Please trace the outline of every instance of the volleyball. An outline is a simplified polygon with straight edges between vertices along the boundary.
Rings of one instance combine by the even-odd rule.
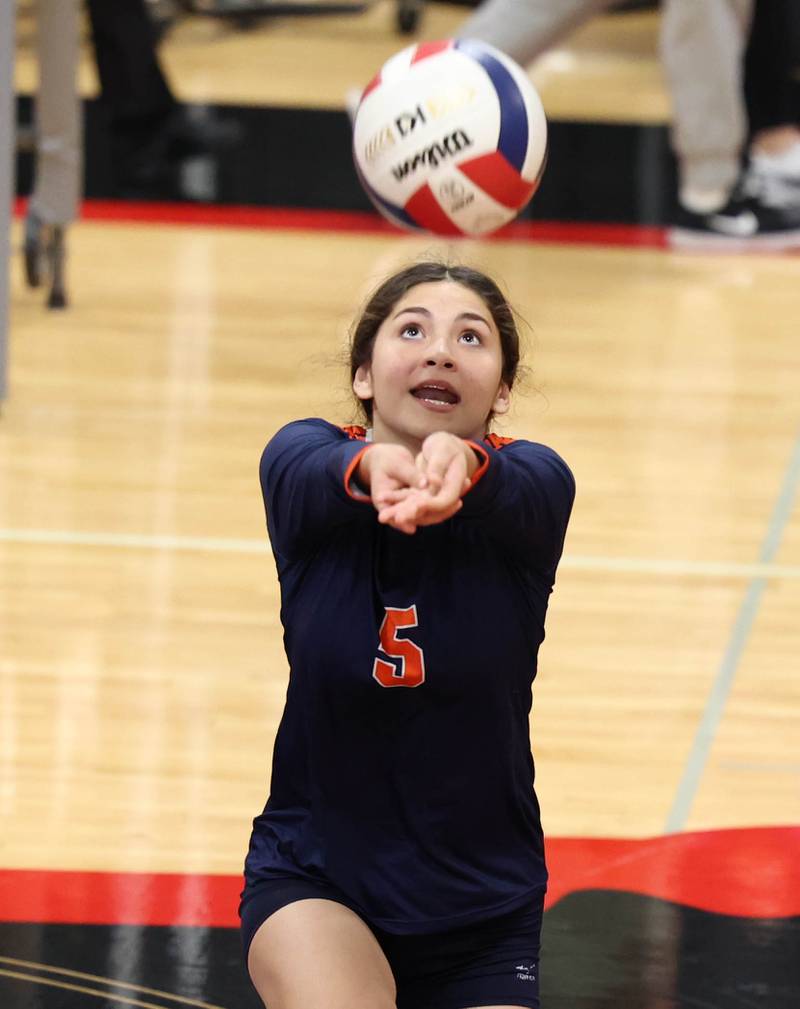
[[[485,43],[467,39],[452,39],[409,46],[389,59],[362,93],[353,124],[353,154],[359,178],[368,196],[383,215],[399,226],[449,236],[489,234],[515,218],[535,193],[545,166],[547,146],[547,123],[540,99],[525,71],[509,57]]]

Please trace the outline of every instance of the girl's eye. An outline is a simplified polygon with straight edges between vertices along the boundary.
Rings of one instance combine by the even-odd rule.
[[[416,339],[423,334],[421,332],[420,327],[415,324],[408,324],[401,329],[401,336],[408,337],[411,339]]]
[[[479,335],[473,331],[467,331],[461,335],[461,339],[465,342],[470,345],[478,345],[481,343],[481,339]]]

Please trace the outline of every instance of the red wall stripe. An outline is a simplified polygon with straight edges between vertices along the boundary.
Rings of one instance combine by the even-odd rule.
[[[88,200],[82,204],[82,220],[111,222],[275,230],[341,232],[363,234],[408,235],[376,214],[367,212],[195,204]],[[524,242],[666,248],[667,244],[664,228],[603,223],[559,222],[519,220],[511,223],[486,240],[516,240]],[[23,215],[26,201],[17,199],[15,210],[18,216]]]
[[[546,844],[551,878],[547,903],[553,904],[571,892],[597,888],[635,892],[672,902],[732,916],[767,918],[800,915],[800,827],[775,827],[771,828],[748,828],[669,835],[643,840],[581,839],[555,839]]]
[[[0,870],[0,921],[28,921],[54,923],[238,926],[237,906],[243,882],[240,877],[224,876],[19,870]]]
[[[555,838],[546,842],[551,876],[547,907],[579,890],[600,889],[633,892],[722,914],[756,918],[773,918],[800,915],[800,827],[771,827],[680,834],[640,840]],[[22,870],[0,870],[0,921],[31,921],[53,923],[237,926],[238,896],[243,885],[239,876],[118,873]]]

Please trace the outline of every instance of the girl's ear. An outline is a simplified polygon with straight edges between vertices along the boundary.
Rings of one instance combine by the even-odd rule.
[[[370,366],[366,364],[361,364],[356,371],[353,380],[353,390],[356,396],[361,400],[368,400],[373,398],[372,378]]]
[[[501,382],[494,402],[492,408],[492,415],[501,415],[507,413],[510,407],[510,388],[506,382]]]

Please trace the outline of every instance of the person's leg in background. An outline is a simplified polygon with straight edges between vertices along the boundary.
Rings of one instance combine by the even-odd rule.
[[[743,155],[749,128],[744,97],[744,57],[752,16],[753,0],[663,0],[661,35],[662,56],[673,102],[672,142],[679,164],[679,211],[671,237],[677,245],[717,238],[723,244],[763,240],[765,244],[792,245],[800,241],[800,217],[745,195],[741,184]]]
[[[739,176],[741,157],[747,133],[747,123],[743,92],[743,59],[749,28],[753,0],[665,0],[662,7],[661,38],[662,58],[673,103],[672,143],[680,164],[679,199],[682,205],[702,212],[719,208],[726,202]]]
[[[525,66],[593,15],[611,7],[614,0],[485,0],[459,28],[457,34],[458,38],[473,38],[491,44]]]
[[[745,89],[751,133],[750,158],[746,180],[747,192],[777,204],[800,206],[800,4],[795,0],[756,0],[752,30],[745,61]]]
[[[178,106],[158,60],[152,26],[143,0],[87,0],[87,5],[103,106],[107,117],[112,171],[115,183],[122,189],[136,185],[157,170],[166,157],[170,125],[177,114]]]
[[[747,122],[743,86],[743,60],[751,20],[753,0],[663,0],[661,16],[661,51],[673,104],[672,142],[679,164],[679,210],[672,240],[689,241],[703,236],[738,241],[764,237],[793,245],[799,221],[756,200],[746,201],[741,190],[742,157],[747,135]],[[609,0],[485,0],[459,28],[458,37],[472,37],[496,46],[525,66],[592,15],[613,6]]]
[[[11,236],[11,211],[13,195],[13,160],[15,125],[14,78],[15,13],[13,5],[0,4],[0,153],[0,228],[0,407],[7,394],[8,334],[9,312],[9,259]]]
[[[87,0],[103,107],[107,116],[113,181],[118,193],[140,195],[170,180],[184,159],[225,151],[239,140],[239,130],[235,123],[207,116],[201,120],[193,118],[176,98],[158,59],[155,30],[144,0]]]
[[[66,227],[76,218],[82,189],[83,160],[82,154],[81,104],[77,89],[77,71],[79,52],[79,21],[78,0],[36,0],[36,22],[39,87],[36,102],[36,157],[34,187],[29,201],[25,227],[24,250],[27,281],[36,287],[48,272],[51,286],[48,307],[62,308],[66,303],[63,277]]]
[[[490,44],[510,56],[524,67],[595,14],[610,8],[616,0],[484,0],[454,33],[457,38],[478,40]],[[362,91],[354,88],[348,92],[346,100],[351,121],[354,119]]]

